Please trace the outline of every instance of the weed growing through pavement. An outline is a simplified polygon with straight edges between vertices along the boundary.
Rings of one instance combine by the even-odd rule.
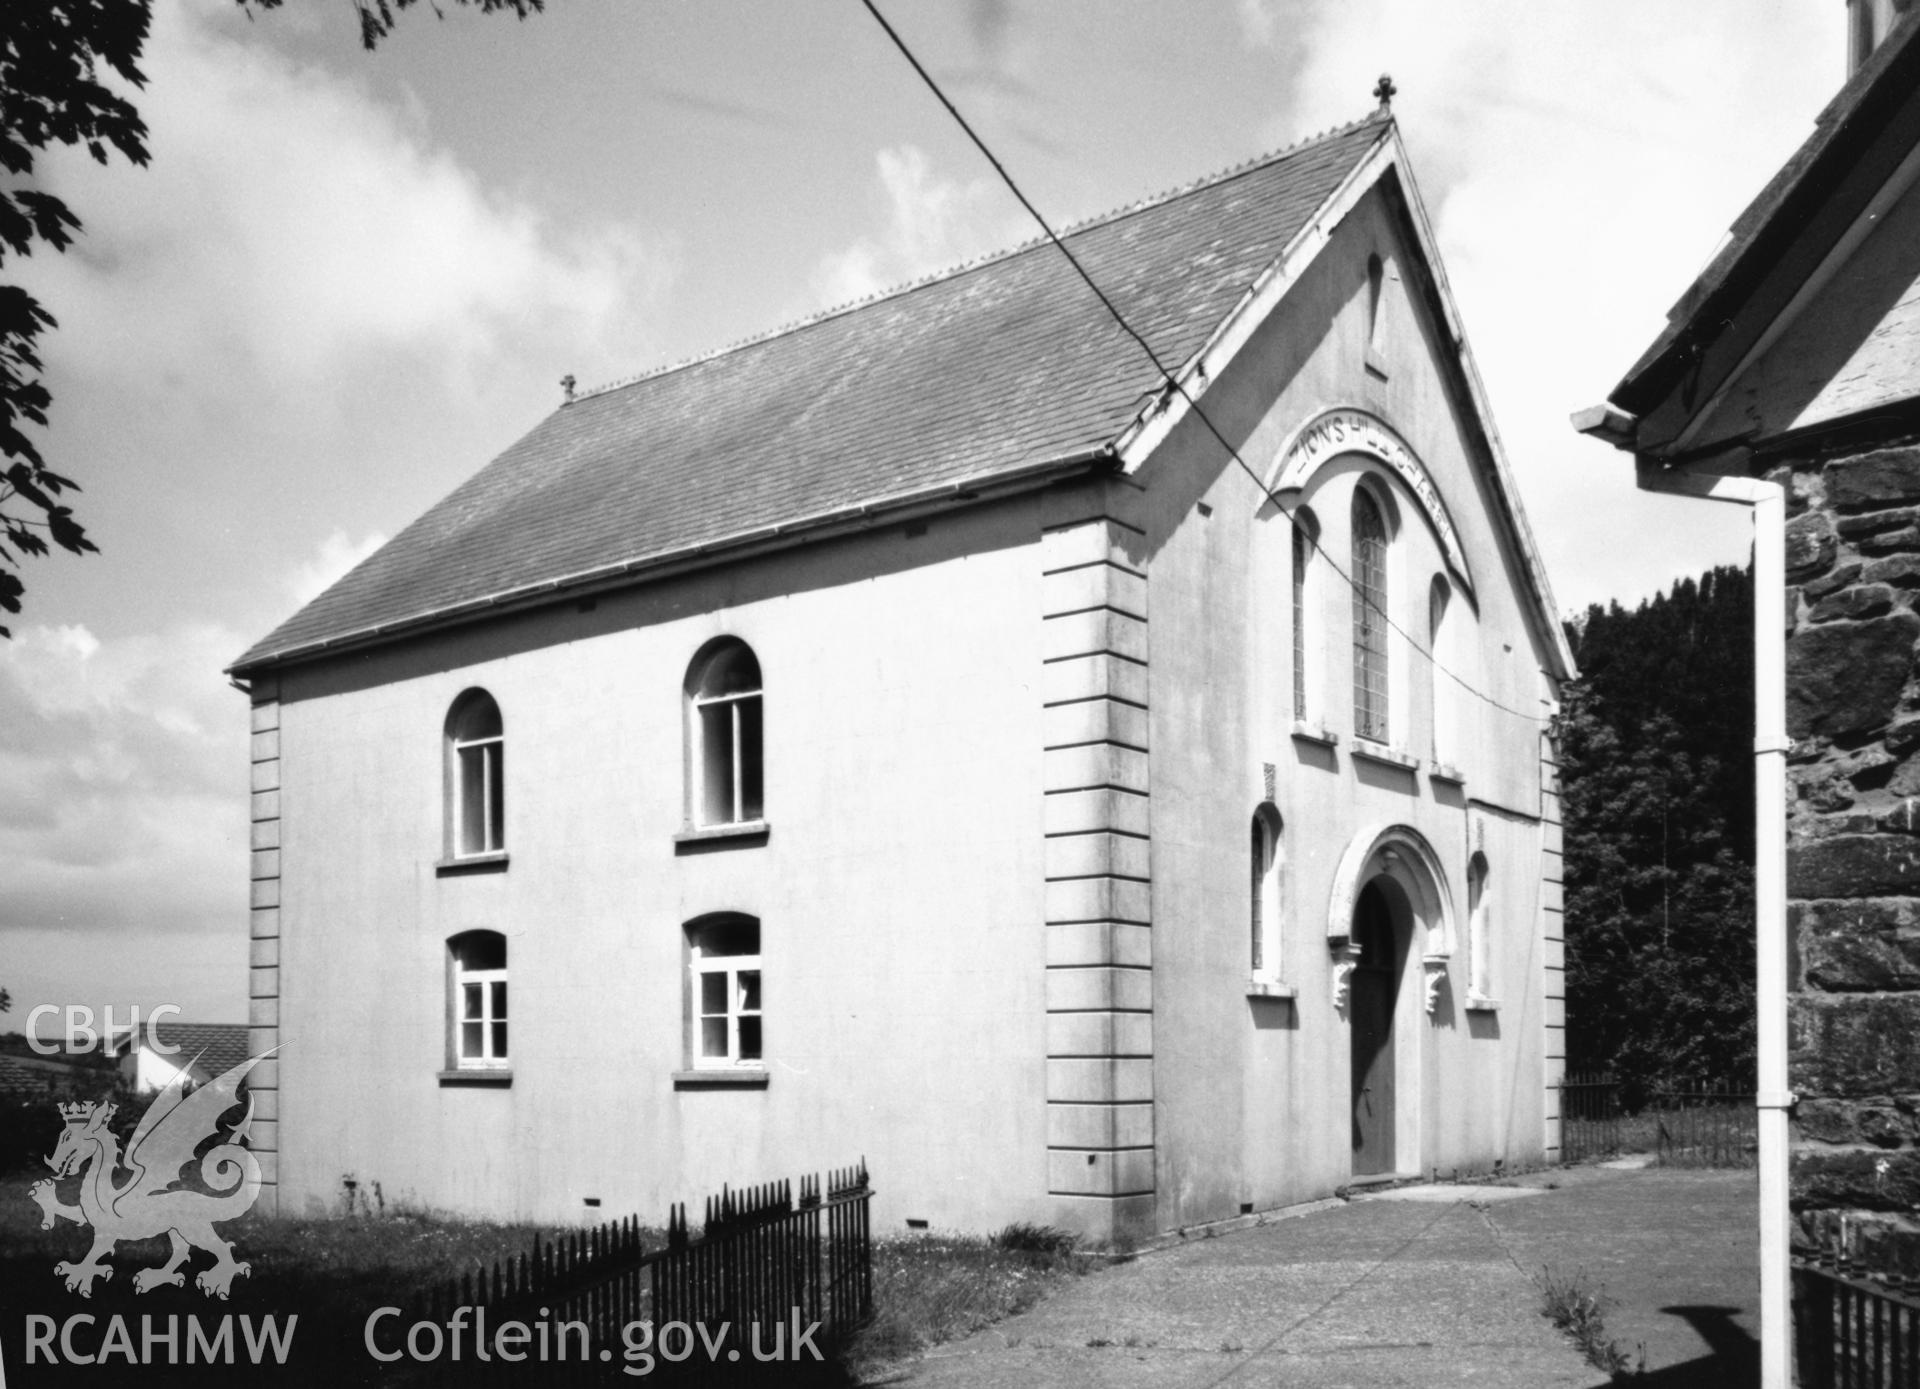
[[[1589,1289],[1584,1268],[1569,1275],[1556,1275],[1550,1267],[1544,1267],[1537,1283],[1543,1294],[1542,1314],[1575,1343],[1590,1364],[1609,1375],[1616,1385],[1640,1381],[1647,1367],[1644,1343],[1638,1347],[1637,1356],[1630,1356],[1618,1341],[1607,1335],[1604,1320],[1605,1310],[1614,1303],[1601,1290]]]

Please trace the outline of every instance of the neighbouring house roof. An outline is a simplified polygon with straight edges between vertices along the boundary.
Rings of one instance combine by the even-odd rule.
[[[25,1056],[0,1054],[0,1093],[34,1093],[65,1089],[76,1084],[97,1089],[111,1084],[114,1074],[111,1069],[53,1057]]]
[[[596,582],[949,489],[955,494],[1057,465],[1087,465],[1108,454],[1165,383],[1052,245],[1039,241],[707,356],[576,397],[238,659],[236,674],[525,601],[579,582]],[[1393,127],[1378,113],[1292,148],[1081,225],[1064,236],[1091,275],[1172,371],[1182,368]]]
[[[246,1060],[249,1054],[249,1027],[244,1024],[212,1024],[163,1021],[152,1025],[152,1032],[162,1046],[177,1049],[164,1054],[164,1060],[183,1070],[191,1064],[207,1080],[213,1079]],[[116,1039],[116,1049],[122,1054],[146,1044],[148,1032],[141,1030]]]
[[[1700,379],[1703,373],[1732,370],[1738,335],[1757,336],[1849,227],[1873,189],[1853,178],[1860,162],[1883,136],[1916,118],[1912,95],[1920,85],[1920,18],[1905,17],[1851,77],[1818,117],[1812,134],[1736,220],[1715,258],[1669,311],[1667,325],[1611,393],[1610,403],[1634,417],[1645,416],[1678,390],[1689,399],[1705,400],[1717,381]],[[1874,157],[1896,160],[1913,147],[1910,139],[1888,142]],[[1721,362],[1707,360],[1719,347]],[[1783,282],[1781,270],[1796,272]]]

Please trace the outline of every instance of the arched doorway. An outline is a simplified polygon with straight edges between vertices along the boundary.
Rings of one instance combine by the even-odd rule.
[[[1350,982],[1349,1009],[1351,1063],[1353,1175],[1365,1176],[1396,1172],[1396,1130],[1398,1111],[1395,1023],[1406,950],[1406,933],[1397,928],[1392,899],[1379,878],[1363,886],[1355,904],[1350,938],[1357,957]]]
[[[1351,840],[1336,872],[1326,927],[1334,965],[1335,1002],[1349,1027],[1352,1173],[1356,1179],[1417,1172],[1424,1168],[1423,1116],[1432,1097],[1426,1026],[1453,953],[1453,916],[1445,873],[1425,838],[1405,824],[1377,824],[1364,829]]]

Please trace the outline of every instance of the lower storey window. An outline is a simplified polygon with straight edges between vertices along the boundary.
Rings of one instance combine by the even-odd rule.
[[[471,931],[449,940],[452,977],[452,1057],[456,1069],[502,1069],[509,1063],[506,941],[502,934],[490,931]]]
[[[706,1069],[758,1065],[763,1060],[760,937],[759,922],[749,917],[727,917],[695,925],[688,931],[691,950],[693,1020],[692,1050],[694,1067]]]

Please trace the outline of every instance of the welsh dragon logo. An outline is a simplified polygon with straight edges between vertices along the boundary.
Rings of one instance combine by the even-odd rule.
[[[256,1159],[241,1143],[249,1133],[253,1103],[230,1133],[220,1137],[220,1118],[236,1104],[240,1083],[261,1057],[253,1057],[187,1094],[182,1072],[153,1099],[132,1135],[123,1158],[109,1123],[118,1106],[90,1101],[58,1106],[66,1125],[48,1162],[55,1177],[35,1182],[28,1194],[43,1211],[42,1229],[52,1228],[58,1218],[93,1227],[92,1248],[80,1263],[61,1261],[53,1268],[69,1290],[90,1298],[94,1279],[111,1280],[114,1270],[105,1263],[118,1241],[168,1235],[171,1249],[165,1265],[135,1272],[132,1286],[141,1294],[163,1284],[184,1286],[182,1267],[196,1247],[213,1255],[216,1263],[194,1279],[204,1294],[226,1299],[234,1276],[250,1272],[250,1264],[233,1260],[231,1244],[214,1233],[214,1223],[236,1219],[253,1205],[263,1180]],[[221,1140],[199,1159],[199,1176],[214,1195],[182,1185],[182,1172],[204,1142],[217,1136]],[[56,1182],[80,1173],[79,1204],[67,1205],[58,1200]],[[114,1175],[122,1167],[132,1175],[116,1186]]]

